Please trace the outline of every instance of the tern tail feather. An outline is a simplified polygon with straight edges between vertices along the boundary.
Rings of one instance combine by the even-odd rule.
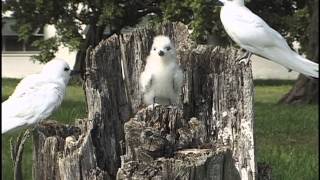
[[[307,59],[301,56],[295,52],[291,50],[275,47],[277,48],[270,48],[266,50],[262,51],[262,53],[256,53],[272,61],[280,64],[292,70],[303,74],[310,77],[319,78],[319,66],[318,64]]]

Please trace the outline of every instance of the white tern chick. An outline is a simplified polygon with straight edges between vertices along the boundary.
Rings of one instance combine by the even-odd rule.
[[[183,75],[182,71],[178,65],[176,55],[176,51],[174,47],[169,38],[170,37],[160,35],[154,38],[152,47],[150,51],[150,55],[147,57],[145,69],[142,73],[140,77],[140,84],[141,90],[143,94],[143,100],[146,105],[157,103],[164,105],[177,104],[178,96],[179,96],[183,80]]]
[[[248,61],[252,53],[259,55],[284,66],[291,70],[299,72],[303,74],[317,78],[319,77],[319,65],[301,56],[292,50],[288,45],[286,41],[278,32],[273,29],[263,20],[258,16],[251,12],[244,4],[244,0],[218,0],[223,3],[220,13],[220,18],[223,25],[227,33],[240,47],[249,51],[249,52],[247,57]]]
[[[66,87],[68,82],[70,78],[71,71],[68,63],[61,59],[53,59],[46,64],[43,68],[40,74],[35,74],[28,76],[21,81],[17,86],[14,92],[7,100],[2,103],[2,134],[6,133],[6,132],[29,126],[37,123],[45,119],[51,115],[53,111],[57,109],[60,105],[63,99],[65,92]]]

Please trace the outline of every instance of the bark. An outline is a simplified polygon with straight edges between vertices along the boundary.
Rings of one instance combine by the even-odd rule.
[[[187,27],[179,23],[170,23],[154,28],[150,27],[138,29],[131,33],[120,35],[114,35],[103,41],[96,47],[87,49],[85,68],[85,91],[88,109],[88,119],[77,121],[76,126],[64,126],[55,124],[48,126],[40,127],[34,136],[35,147],[35,179],[158,179],[256,179],[256,169],[254,147],[253,87],[252,80],[251,65],[238,64],[234,61],[239,53],[232,48],[225,48],[209,46],[197,45],[190,40]],[[155,34],[164,34],[169,36],[174,42],[177,49],[179,63],[184,71],[184,82],[180,99],[180,103],[176,106],[145,107],[142,103],[138,80],[145,64],[145,59],[152,44],[152,40]]]
[[[292,88],[285,96],[281,98],[280,103],[289,104],[309,104],[314,103],[318,104],[319,102],[318,97],[319,99],[319,83],[318,79],[314,79],[305,77],[305,76],[300,74],[297,80]],[[319,6],[319,0],[314,0],[313,2],[309,4],[309,8],[312,15],[311,14],[311,19],[309,27],[309,33],[310,35],[308,49],[309,52],[307,53],[309,58],[314,60],[315,62],[319,62]]]
[[[190,179],[207,180],[211,179],[218,180],[235,180],[241,178],[233,162],[232,154],[228,147],[217,143],[213,144],[206,141],[206,126],[203,122],[194,117],[188,120],[183,118],[183,110],[177,107],[168,107],[158,106],[145,108],[139,111],[131,120],[126,123],[124,127],[126,134],[126,153],[122,158],[122,164],[117,175],[117,179],[135,179],[139,180],[150,179]]]
[[[80,48],[76,55],[75,63],[72,70],[79,71],[79,75],[77,77],[80,81],[84,80],[85,72],[85,63],[87,55],[87,51],[89,47],[95,47],[102,39],[104,35],[103,36],[103,32],[104,28],[100,26],[97,27],[93,21],[92,24],[89,25],[89,28],[86,34],[86,38]]]

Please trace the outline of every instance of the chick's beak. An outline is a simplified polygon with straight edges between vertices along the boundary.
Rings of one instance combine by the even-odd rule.
[[[163,56],[164,54],[164,52],[160,50],[158,54],[160,55],[158,56]]]

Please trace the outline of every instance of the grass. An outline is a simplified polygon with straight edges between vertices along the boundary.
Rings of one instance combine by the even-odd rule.
[[[255,107],[256,125],[256,142],[257,158],[258,162],[265,162],[271,165],[274,180],[311,180],[320,178],[318,169],[319,165],[318,158],[319,154],[318,149],[318,122],[319,118],[317,105],[312,105],[294,106],[277,104],[277,102],[283,95],[289,91],[294,81],[283,81],[271,80],[267,81],[255,81]],[[54,119],[64,123],[71,123],[76,118],[81,118],[86,116],[86,112],[83,92],[80,86],[71,84],[67,89],[66,96],[59,110],[52,115],[50,119]],[[9,137],[16,137],[17,133],[2,136],[2,179],[12,179],[13,171],[12,163],[10,159],[9,142]],[[26,145],[23,164],[23,171],[25,179],[32,179],[32,143],[30,139]],[[2,101],[6,99],[12,92],[19,80],[13,79],[2,79]]]
[[[292,86],[293,82],[290,83],[286,82],[271,84],[268,82],[255,82],[255,101],[256,133],[256,138],[257,156],[258,162],[265,162],[271,165],[274,180],[315,180],[319,178],[319,173],[318,169],[319,165],[318,156],[319,156],[318,145],[318,126],[319,120],[318,109],[318,105],[295,105],[297,106],[277,104],[278,100],[286,93],[289,91]]]

